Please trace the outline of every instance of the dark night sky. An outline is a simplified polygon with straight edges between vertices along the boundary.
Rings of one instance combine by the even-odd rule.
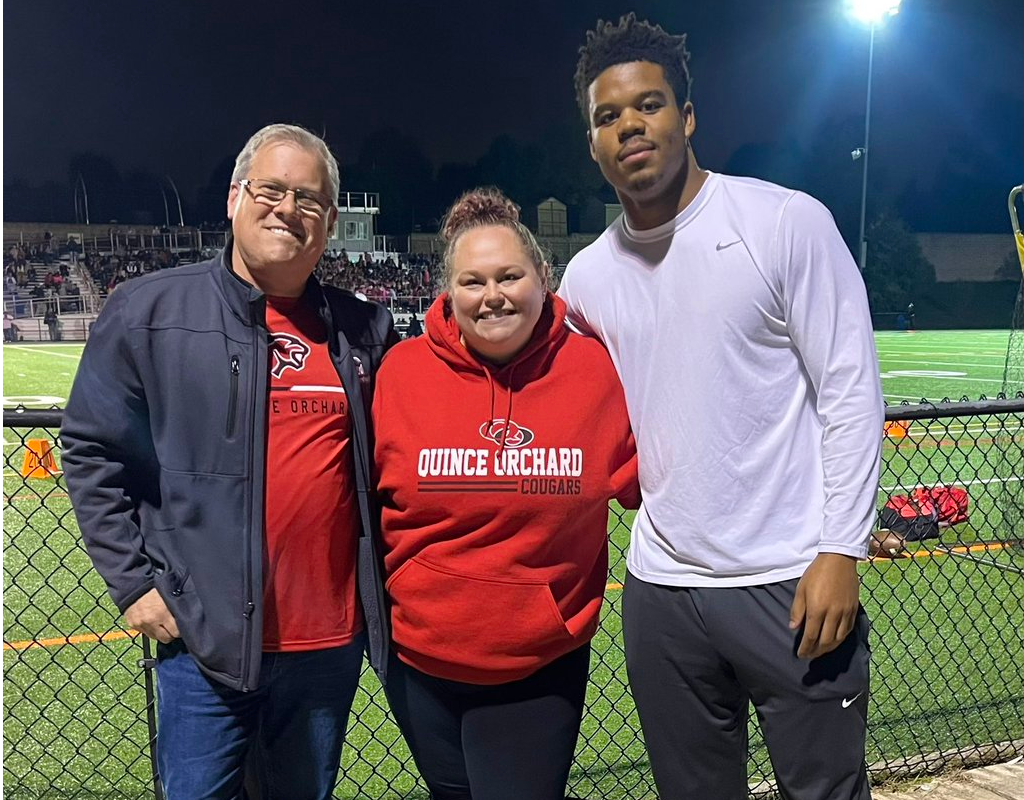
[[[238,151],[249,134],[270,121],[294,121],[323,132],[342,163],[353,161],[365,136],[388,125],[418,140],[433,163],[475,161],[499,133],[534,142],[550,124],[577,121],[571,82],[578,44],[598,17],[610,18],[632,9],[675,32],[688,31],[698,122],[697,151],[703,165],[720,170],[741,144],[768,141],[804,146],[824,122],[863,114],[869,34],[842,14],[842,0],[728,0],[717,2],[516,2],[331,2],[316,0],[292,3],[77,3],[36,0],[4,6],[4,180],[37,184],[49,179],[66,184],[70,156],[87,150],[109,157],[122,172],[135,168],[173,176],[186,196],[207,182],[215,165]],[[905,0],[902,11],[876,38],[871,167],[895,190],[912,177],[931,187],[939,165],[957,143],[983,151],[995,141],[977,118],[987,98],[998,92],[1007,116],[998,125],[1022,125],[1020,130],[994,139],[1019,143],[1015,151],[990,154],[1006,166],[1006,188],[1024,177],[1024,107],[1024,5],[1014,0]],[[847,152],[860,141],[834,143]]]

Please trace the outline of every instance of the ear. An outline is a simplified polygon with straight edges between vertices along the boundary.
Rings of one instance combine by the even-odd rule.
[[[688,139],[696,132],[697,125],[694,107],[691,101],[686,101],[680,111],[685,135]]]
[[[594,144],[591,130],[588,125],[588,129],[586,134],[589,151],[591,157],[593,161],[597,162],[598,160],[597,155]]]
[[[331,231],[334,229],[338,216],[338,211],[336,207],[332,207],[329,212],[326,219],[326,234],[329,239]]]
[[[232,183],[229,189],[229,193],[227,199],[227,219],[232,220],[234,216],[236,205],[238,200],[241,187],[236,183]]]

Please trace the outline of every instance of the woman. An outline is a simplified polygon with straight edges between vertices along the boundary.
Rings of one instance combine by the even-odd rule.
[[[518,207],[495,189],[477,190],[465,194],[449,211],[444,225],[446,290],[426,314],[426,335],[395,346],[381,366],[373,408],[385,554],[395,653],[389,665],[387,691],[390,704],[434,799],[563,798],[583,709],[591,639],[596,631],[607,575],[607,501],[613,497],[630,506],[637,505],[636,458],[622,391],[607,353],[598,342],[567,330],[564,303],[547,290],[548,267],[533,236],[519,221]]]

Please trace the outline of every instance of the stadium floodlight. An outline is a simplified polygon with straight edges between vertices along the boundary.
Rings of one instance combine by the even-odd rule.
[[[848,12],[856,20],[873,27],[883,22],[887,18],[898,14],[901,0],[848,0]]]
[[[850,153],[854,161],[863,159],[861,208],[860,215],[859,251],[859,267],[862,272],[866,269],[867,259],[867,244],[865,233],[869,151],[871,97],[875,30],[878,25],[898,13],[901,0],[847,0],[848,12],[853,18],[869,26],[870,30],[864,144]]]

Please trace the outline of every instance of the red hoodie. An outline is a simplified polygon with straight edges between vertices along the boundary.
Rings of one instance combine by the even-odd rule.
[[[501,367],[483,364],[465,348],[444,294],[436,300],[426,315],[426,335],[400,343],[389,352],[379,371],[373,407],[386,568],[396,654],[405,662],[430,676],[476,684],[497,684],[521,679],[590,640],[596,631],[607,577],[607,502],[614,497],[632,508],[639,504],[635,448],[620,384],[608,354],[598,341],[573,333],[564,325],[565,304],[550,293],[530,342],[513,361]]]

